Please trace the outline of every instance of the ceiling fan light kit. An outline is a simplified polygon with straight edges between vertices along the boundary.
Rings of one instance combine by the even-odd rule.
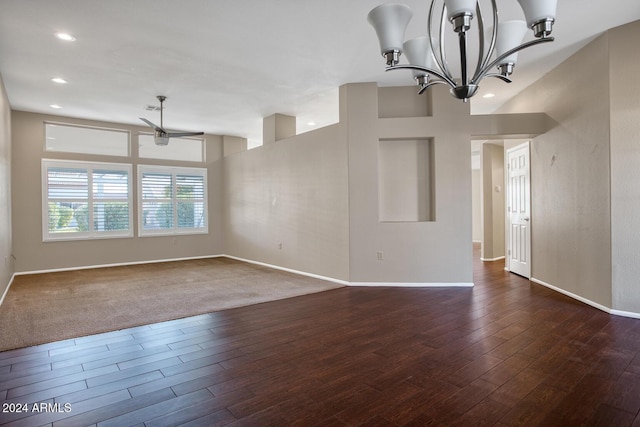
[[[160,126],[159,126],[144,118],[141,117],[139,118],[149,126],[154,129],[154,141],[156,145],[160,146],[164,146],[168,145],[170,138],[175,138],[184,137],[204,135],[204,132],[169,132],[164,129],[163,124],[163,104],[166,99],[166,96],[159,95],[156,97],[160,103]]]
[[[392,3],[383,4],[371,10],[368,15],[368,21],[374,28],[379,39],[382,56],[386,59],[387,71],[410,68],[419,87],[419,93],[436,84],[447,84],[450,88],[450,93],[456,98],[466,101],[477,93],[479,82],[486,77],[494,77],[508,83],[517,61],[518,52],[529,47],[555,40],[550,35],[555,21],[557,0],[518,0],[527,21],[515,20],[499,22],[496,0],[491,0],[491,33],[488,45],[485,35],[485,24],[479,0],[431,0],[427,21],[427,36],[413,39],[403,42],[406,29],[412,15],[411,9],[404,4]],[[461,75],[458,79],[454,77],[448,64],[445,49],[445,32],[448,21],[458,36]],[[467,37],[475,18],[477,22],[479,55],[472,75],[468,66],[467,49]],[[434,32],[435,8],[440,5],[441,9],[438,31]],[[535,38],[527,42],[523,42],[527,28],[531,29]],[[406,55],[409,64],[399,64],[403,51]],[[499,72],[490,72],[496,67]]]

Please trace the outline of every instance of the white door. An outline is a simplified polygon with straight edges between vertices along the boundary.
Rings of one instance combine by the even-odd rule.
[[[508,167],[508,202],[507,211],[509,226],[509,246],[508,251],[509,271],[527,278],[531,278],[531,219],[530,196],[530,166],[529,141],[507,151]]]

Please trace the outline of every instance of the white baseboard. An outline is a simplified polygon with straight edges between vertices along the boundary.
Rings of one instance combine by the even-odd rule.
[[[474,286],[474,283],[468,282],[451,283],[445,282],[440,283],[434,282],[421,282],[417,283],[403,282],[349,282],[348,285],[355,287],[424,287],[430,287],[428,288],[437,287],[464,287],[466,288]]]
[[[38,274],[101,268],[158,263],[202,259],[225,257],[236,260],[288,272],[308,277],[324,280],[346,286],[373,287],[463,287],[467,288],[475,286],[472,282],[455,282],[451,283],[445,282],[422,282],[418,283],[400,282],[351,282],[343,280],[292,269],[275,265],[238,257],[225,254],[215,255],[179,258],[119,263],[84,266],[21,272],[15,273],[14,276],[21,275]]]
[[[256,265],[258,265],[278,270],[292,273],[308,277],[315,278],[339,284],[347,286],[349,282],[343,280],[319,275],[302,271],[291,269],[271,264],[251,260],[229,255],[221,255],[221,256],[240,261]]]
[[[0,306],[1,306],[16,276],[16,273],[14,273],[11,277],[11,278],[8,284],[5,289],[5,290],[0,298]]]
[[[248,259],[227,255],[223,255],[223,256],[240,261],[271,268],[296,274],[328,281],[346,286],[377,287],[473,287],[474,283],[415,283],[393,282],[352,282],[314,274],[287,268],[276,265],[255,261]]]
[[[18,272],[14,275],[23,275],[38,274],[59,272],[81,270],[101,268],[117,267],[121,266],[140,265],[158,263],[181,261],[201,259],[205,259],[222,257],[226,255],[210,255],[206,256],[186,257],[181,258],[165,259],[144,261],[140,261],[121,263],[105,264],[86,266],[69,267],[65,268],[41,270]]]
[[[501,260],[505,259],[505,256],[500,256],[502,257],[490,258],[491,259],[485,258],[480,258],[481,261],[489,262]]]
[[[610,314],[626,317],[640,319],[640,313],[630,312],[620,310],[616,310],[612,309],[611,311],[610,309]]]
[[[625,311],[617,310],[610,308],[568,291],[535,278],[531,278],[530,281],[539,284],[562,294],[570,297],[593,307],[612,315],[634,318],[640,318],[640,313],[629,312]]]

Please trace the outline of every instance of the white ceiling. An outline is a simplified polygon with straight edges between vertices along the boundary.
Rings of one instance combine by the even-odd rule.
[[[140,124],[139,116],[158,123],[160,113],[144,111],[148,104],[157,104],[155,95],[166,95],[165,127],[246,137],[252,146],[261,143],[262,118],[275,113],[296,115],[299,132],[337,122],[337,87],[345,83],[377,81],[381,85],[413,85],[410,71],[385,72],[375,33],[365,19],[369,10],[379,4],[381,0],[86,0],[0,0],[0,70],[13,109],[122,123]],[[522,51],[510,86],[492,78],[482,82],[480,94],[470,102],[474,114],[489,113],[605,30],[640,18],[640,0],[559,0],[554,35],[557,41]],[[407,32],[407,38],[425,35],[427,0],[402,0],[415,11]],[[515,0],[497,0],[502,19],[515,17],[521,13]],[[78,40],[66,44],[52,36],[59,31],[72,33]],[[53,84],[50,79],[59,76],[69,80],[67,85]],[[489,90],[499,95],[489,100],[480,97]],[[49,104],[59,104],[63,109],[52,110]]]

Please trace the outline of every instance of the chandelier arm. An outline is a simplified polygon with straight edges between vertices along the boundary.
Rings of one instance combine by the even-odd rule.
[[[474,78],[478,72],[482,67],[487,58],[484,53],[485,48],[484,37],[484,22],[481,11],[479,1],[476,4],[476,12],[478,24],[479,40],[479,44],[478,61],[475,69]]]
[[[439,38],[439,50],[438,55],[433,54],[440,69],[447,76],[449,80],[453,81],[453,76],[448,65],[445,54],[445,39],[446,17],[446,6],[443,4],[441,15],[440,29]],[[435,4],[435,0],[433,0],[431,8]],[[431,33],[429,33],[429,37],[431,37]]]
[[[435,2],[434,0],[430,6],[428,15],[427,24],[427,31],[429,44],[431,49],[431,53],[433,58],[440,69],[443,70],[443,65],[441,59],[437,53],[436,55],[436,50],[433,42],[432,31],[432,25],[433,13]]]
[[[489,71],[489,70],[495,66],[503,59],[514,53],[518,52],[529,47],[542,43],[555,41],[553,37],[548,37],[544,38],[538,38],[522,44],[514,48],[507,51],[498,57],[493,61],[487,65],[479,72],[477,78],[475,75],[470,84],[477,84]]]
[[[501,74],[497,73],[491,73],[489,74],[485,74],[484,77],[487,78],[492,77],[497,78],[505,82],[506,83],[512,83],[512,80],[505,76]]]
[[[442,73],[427,67],[420,66],[408,64],[409,65],[402,64],[388,67],[387,67],[385,71],[390,71],[400,69],[407,69],[426,72],[440,79],[445,83],[453,88],[457,87],[455,81],[448,76]],[[436,83],[435,81],[432,83]]]
[[[483,49],[481,49],[481,53],[478,58],[483,57],[482,63],[480,65],[480,61],[472,80],[473,81],[479,81],[478,77],[481,73],[486,67],[490,59],[493,54],[495,47],[497,38],[498,26],[498,10],[496,0],[492,0],[492,16],[493,20],[492,24],[492,34],[490,44],[486,54],[482,55]],[[478,19],[480,30],[480,39],[484,42],[484,22],[482,18]],[[477,4],[478,14],[480,14],[480,6],[479,1]]]
[[[424,93],[424,91],[430,87],[431,87],[437,84],[443,84],[448,85],[448,82],[440,80],[434,80],[436,81],[432,81],[422,86],[421,87],[418,93],[420,95]]]

